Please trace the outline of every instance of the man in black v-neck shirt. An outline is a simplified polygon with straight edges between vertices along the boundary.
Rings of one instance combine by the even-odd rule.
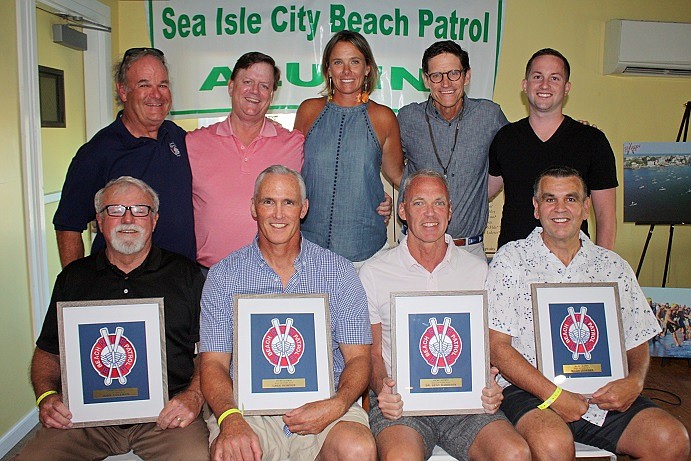
[[[489,193],[491,198],[504,187],[504,204],[498,246],[514,240],[526,238],[539,223],[533,213],[532,198],[534,181],[542,171],[555,166],[568,166],[578,170],[583,177],[590,192],[596,221],[596,244],[613,250],[616,236],[616,189],[618,185],[614,155],[610,145],[604,134],[596,128],[581,123],[563,114],[563,102],[571,87],[569,63],[560,52],[548,48],[536,52],[528,62],[522,86],[529,103],[529,117],[503,127],[496,135],[490,148],[489,173]],[[582,229],[587,233],[587,221],[583,221]]]

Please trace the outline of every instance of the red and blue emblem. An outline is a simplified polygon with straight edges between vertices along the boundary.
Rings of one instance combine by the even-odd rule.
[[[109,387],[115,378],[122,385],[126,384],[127,380],[126,376],[130,373],[136,363],[136,359],[137,353],[135,347],[124,334],[124,327],[116,327],[115,334],[110,334],[107,328],[100,328],[101,335],[91,348],[90,357],[91,364],[96,372],[104,378],[104,384]]]
[[[597,344],[599,337],[599,333],[597,325],[591,317],[587,313],[587,307],[581,305],[580,310],[577,314],[573,307],[569,306],[567,315],[562,322],[560,328],[560,334],[562,342],[567,349],[572,353],[572,360],[578,360],[580,355],[583,355],[586,360],[590,360],[592,352]]]
[[[441,366],[447,375],[452,374],[452,367],[461,355],[462,347],[462,340],[456,329],[451,325],[451,317],[444,317],[443,325],[439,325],[436,318],[429,318],[429,327],[425,329],[420,339],[419,346],[419,351],[425,362],[431,366],[431,373],[435,376],[438,372]]]
[[[273,373],[279,375],[284,368],[291,374],[295,373],[295,366],[301,358],[304,352],[304,340],[302,334],[294,327],[292,318],[287,318],[285,324],[280,324],[278,318],[272,319],[272,327],[267,330],[262,339],[262,349],[264,356],[269,363],[274,366]]]

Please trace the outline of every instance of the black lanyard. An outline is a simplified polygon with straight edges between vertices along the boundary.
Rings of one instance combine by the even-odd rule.
[[[460,125],[461,120],[462,120],[465,107],[465,104],[463,104],[461,111],[456,124],[453,147],[452,146],[448,161],[445,167],[442,162],[437,149],[433,134],[432,129],[429,118],[428,111],[430,102],[432,99],[431,94],[427,102],[425,109],[425,119],[427,124],[432,145],[436,159],[440,167],[442,168],[444,177],[447,179],[448,169],[452,160],[457,143]]]

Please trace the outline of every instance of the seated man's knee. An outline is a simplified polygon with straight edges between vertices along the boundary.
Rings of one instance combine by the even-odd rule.
[[[373,435],[367,426],[358,423],[350,422],[339,422],[332,430],[329,434],[318,459],[324,460],[353,461],[376,461],[377,457],[376,444]]]
[[[517,429],[528,443],[533,459],[566,460],[574,459],[575,453],[573,434],[559,417],[558,424],[553,424],[540,422],[536,424],[524,424],[529,421],[520,420]]]
[[[380,461],[418,461],[425,458],[426,450],[425,442],[419,432],[411,427],[402,424],[389,426],[382,430],[376,437],[376,443]]]
[[[478,433],[469,449],[468,454],[472,461],[489,459],[501,461],[516,461],[531,460],[530,449],[526,441],[514,428],[508,421],[497,420],[488,424]]]
[[[400,445],[386,447],[386,450],[379,450],[379,461],[419,461],[420,459],[424,459],[424,450],[420,453],[408,446],[404,444],[398,444]]]
[[[648,408],[637,414],[627,427],[617,446],[617,450],[625,454],[638,458],[652,458],[670,460],[687,460],[689,455],[689,435],[684,425],[670,414],[658,408]]]
[[[671,416],[665,419],[665,423],[656,425],[655,430],[651,432],[655,434],[654,441],[650,445],[651,451],[658,459],[681,460],[686,460],[689,458],[690,446],[688,431],[682,423]]]
[[[528,442],[533,455],[537,456],[537,459],[561,460],[559,459],[572,460],[575,456],[575,450],[573,437],[570,432],[566,433],[559,433],[545,437],[538,441],[532,439]]]
[[[346,461],[376,461],[377,457],[377,449],[375,440],[368,427],[362,426],[362,430],[352,430],[349,438],[344,441],[340,448],[339,459]]]
[[[531,458],[531,453],[527,442],[521,437],[516,437],[509,440],[502,441],[501,448],[492,459],[499,461],[529,461]]]

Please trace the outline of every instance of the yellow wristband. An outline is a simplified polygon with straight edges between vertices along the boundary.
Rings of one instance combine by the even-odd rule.
[[[235,413],[239,413],[242,414],[242,411],[236,408],[231,408],[222,413],[219,417],[217,421],[218,426],[220,427],[225,418],[230,415]]]
[[[39,407],[40,403],[47,397],[54,394],[58,394],[59,393],[55,390],[50,390],[45,392],[38,397],[36,401],[36,406]]]
[[[538,405],[538,409],[544,410],[548,408],[560,395],[562,392],[562,388],[558,386],[557,386],[555,390],[552,395],[545,400],[542,404]]]

